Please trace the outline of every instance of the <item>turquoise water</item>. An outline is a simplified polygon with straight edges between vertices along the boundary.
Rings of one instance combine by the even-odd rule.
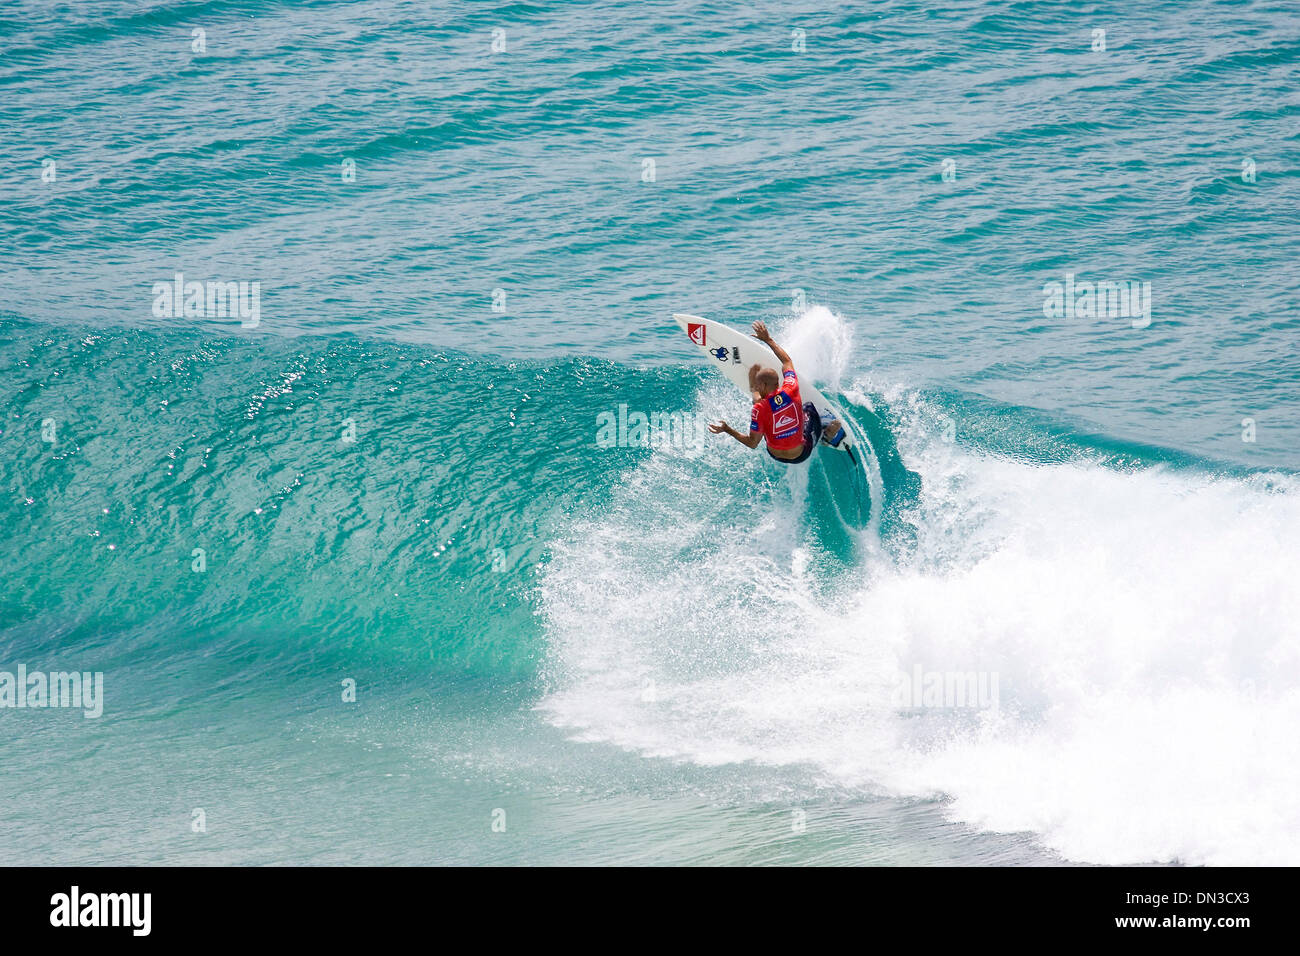
[[[1300,16],[1290,4],[817,4],[8,3],[0,13],[0,465],[4,475],[0,671],[103,671],[105,712],[0,708],[0,860],[9,863],[1129,863],[1300,862],[1296,726],[1300,713],[1300,397],[1300,237]],[[697,428],[702,419],[747,412],[670,320],[676,310],[742,325],[761,317],[872,440],[868,466],[855,480],[831,458],[789,471]],[[259,284],[259,321],[156,311],[156,289],[174,277]],[[900,708],[894,683],[914,669],[997,675],[997,709]],[[1149,324],[1121,315],[1047,315],[1044,286],[1076,280],[1151,283]],[[681,439],[605,448],[597,419],[622,407],[684,423]]]

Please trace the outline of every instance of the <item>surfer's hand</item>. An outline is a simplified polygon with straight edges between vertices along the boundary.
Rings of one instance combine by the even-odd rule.
[[[708,426],[709,430],[714,434],[719,434],[729,431],[729,425],[724,421],[720,421],[717,423],[710,423]]]
[[[771,337],[764,322],[756,320],[753,324],[753,330],[755,337],[764,342],[768,342]]]

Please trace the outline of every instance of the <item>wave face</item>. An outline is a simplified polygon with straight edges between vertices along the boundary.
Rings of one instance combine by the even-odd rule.
[[[1300,488],[1291,474],[1220,474],[1135,450],[1121,454],[1025,434],[1014,457],[996,453],[943,426],[978,414],[910,390],[859,380],[851,390],[893,421],[908,467],[921,476],[920,492],[902,507],[894,541],[859,541],[855,562],[837,561],[806,534],[804,490],[796,481],[772,486],[759,468],[737,470],[731,449],[710,448],[708,466],[664,452],[633,468],[604,514],[573,522],[542,582],[542,605],[554,655],[555,688],[541,705],[549,718],[589,741],[609,741],[643,754],[709,766],[741,762],[806,768],[815,785],[882,794],[942,798],[951,817],[994,832],[1030,831],[1067,859],[1091,862],[1294,863],[1300,856],[1295,720],[1300,717],[1300,592],[1295,587]],[[900,698],[900,685],[921,688],[932,674],[977,675],[989,700],[922,708],[922,694]]]
[[[141,626],[154,635],[132,651],[153,662],[217,639],[238,642],[259,634],[275,656],[304,650],[351,661],[358,653],[378,665],[528,675],[536,650],[528,607],[515,598],[542,554],[550,525],[575,497],[589,497],[613,476],[591,464],[599,397],[612,390],[630,402],[684,376],[670,371],[626,375],[612,365],[567,360],[550,367],[504,365],[416,346],[342,338],[252,343],[203,333],[118,330],[78,333],[10,320],[1,326],[7,420],[1,441],[5,485],[13,491],[0,508],[9,535],[0,613],[11,630],[48,623],[52,610],[74,634]],[[614,448],[615,461],[637,451]]]

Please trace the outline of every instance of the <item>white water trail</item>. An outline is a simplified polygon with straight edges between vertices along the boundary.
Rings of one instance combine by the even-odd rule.
[[[1097,863],[1300,864],[1300,562],[1300,484],[1286,475],[1235,479],[1158,468],[1120,472],[1089,461],[1049,464],[1011,460],[943,441],[926,428],[936,413],[900,390],[887,397],[908,423],[897,439],[908,465],[922,475],[923,492],[910,517],[916,533],[915,555],[903,563],[870,557],[844,575],[802,538],[803,491],[774,479],[761,463],[710,444],[701,454],[656,453],[633,471],[603,516],[573,528],[541,579],[542,610],[550,635],[555,688],[540,705],[549,718],[583,740],[610,742],[648,756],[712,765],[740,762],[805,769],[810,784],[943,799],[950,817],[993,832],[1029,831],[1067,859]],[[923,675],[995,676],[998,706],[900,707],[899,686],[919,669]],[[793,355],[805,331],[802,320],[787,332]],[[798,360],[818,361],[806,347]]]

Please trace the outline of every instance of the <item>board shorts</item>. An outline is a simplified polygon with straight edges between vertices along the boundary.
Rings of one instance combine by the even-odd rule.
[[[799,464],[807,460],[818,443],[822,429],[820,416],[814,405],[810,402],[805,402],[803,406],[805,417],[802,449],[798,457],[791,459],[782,458],[773,454],[770,448],[768,450],[769,456],[779,463],[787,465]]]

